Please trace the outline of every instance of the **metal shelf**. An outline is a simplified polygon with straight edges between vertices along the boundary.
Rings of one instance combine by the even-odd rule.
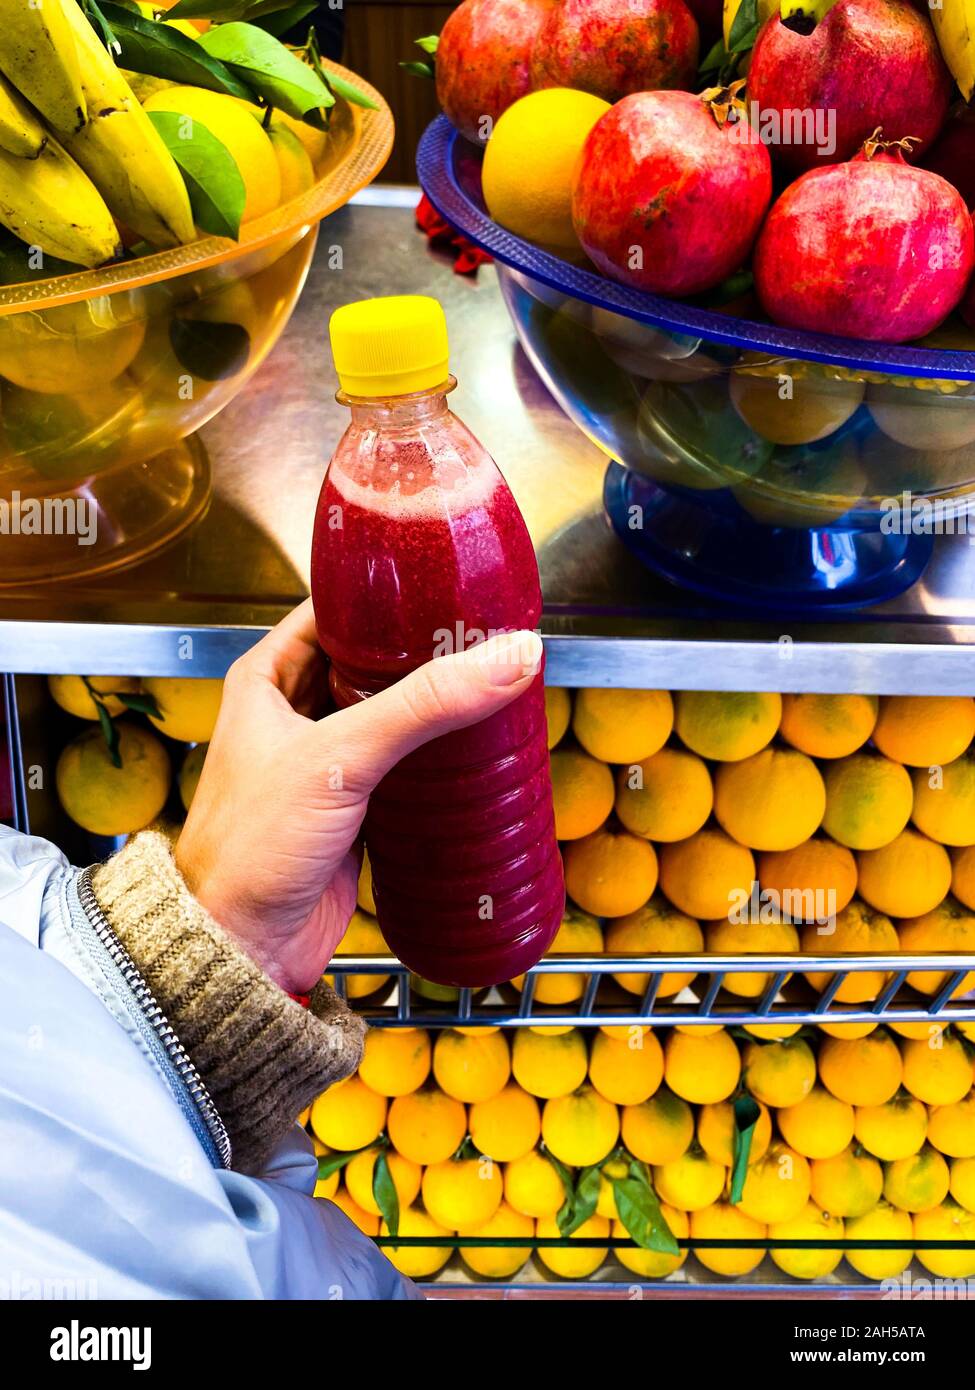
[[[58,672],[223,675],[230,663],[307,593],[312,518],[325,462],[347,418],[335,401],[325,336],[330,310],[353,298],[396,291],[436,294],[445,304],[451,331],[453,367],[460,381],[455,408],[497,457],[521,506],[538,551],[546,609],[543,623],[550,683],[564,685],[935,694],[975,690],[975,554],[966,536],[941,538],[925,577],[908,594],[870,610],[845,613],[820,622],[783,616],[763,619],[708,604],[655,578],[627,554],[606,525],[600,496],[607,459],[562,415],[517,345],[490,265],[473,280],[452,274],[446,258],[425,248],[403,190],[370,190],[368,198],[344,208],[324,223],[310,279],[289,328],[246,391],[201,432],[215,482],[210,513],[182,540],[144,565],[88,582],[0,589],[0,670],[22,673]],[[334,247],[342,247],[343,271],[328,269]]]

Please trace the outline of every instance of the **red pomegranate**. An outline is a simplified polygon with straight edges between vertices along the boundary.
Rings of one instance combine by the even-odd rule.
[[[485,143],[490,137],[494,122],[511,104],[532,90],[530,59],[536,37],[555,0],[465,0],[448,17],[440,35],[435,64],[437,99],[448,118],[469,140]]]
[[[756,287],[764,309],[776,323],[798,329],[892,343],[909,341],[931,332],[960,302],[975,265],[975,236],[972,219],[959,193],[940,176],[906,163],[901,149],[878,140],[868,141],[863,151],[848,163],[810,171],[788,187],[772,208],[756,246],[754,264]]]
[[[777,14],[762,29],[755,44],[749,75],[749,98],[757,103],[764,119],[773,112],[783,132],[774,151],[776,160],[789,170],[798,171],[849,160],[879,125],[892,138],[916,137],[921,151],[935,139],[945,120],[953,84],[929,19],[919,14],[907,0],[840,0],[810,32],[783,23]],[[835,137],[835,149],[831,152],[830,126]]]
[[[588,137],[578,166],[573,194],[573,222],[582,247],[601,272],[618,281],[667,296],[693,295],[718,285],[745,261],[769,206],[772,188],[769,152],[744,124],[726,118],[728,105],[686,92],[652,91],[627,96],[600,118]]]
[[[925,167],[938,174],[956,187],[970,209],[975,209],[975,109],[965,106],[953,115],[946,124],[939,138],[929,151],[923,162]]]
[[[613,103],[627,94],[653,89],[689,88],[695,80],[699,55],[699,28],[684,0],[563,0],[551,9],[540,30],[532,58],[533,87],[578,87]]]

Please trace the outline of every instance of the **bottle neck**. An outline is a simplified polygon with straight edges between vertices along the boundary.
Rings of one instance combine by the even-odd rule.
[[[395,430],[431,422],[448,414],[446,395],[456,387],[456,380],[450,376],[447,381],[433,388],[403,396],[377,397],[357,397],[340,390],[336,398],[340,403],[350,407],[353,428]]]

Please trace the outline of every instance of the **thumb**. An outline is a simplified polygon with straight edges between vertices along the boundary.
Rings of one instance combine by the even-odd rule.
[[[342,750],[345,788],[367,795],[393,766],[416,748],[440,736],[475,723],[497,712],[526,691],[542,667],[543,647],[540,637],[530,630],[498,635],[461,653],[435,658],[383,691],[322,721],[322,728]]]

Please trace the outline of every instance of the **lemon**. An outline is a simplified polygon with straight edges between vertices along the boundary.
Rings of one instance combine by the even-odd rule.
[[[299,137],[286,125],[273,119],[266,132],[272,146],[277,163],[280,177],[280,203],[286,202],[312,187],[315,181],[315,171],[308,153]]]
[[[92,721],[99,719],[97,706],[86,685],[86,679],[96,692],[104,697],[103,702],[108,713],[114,717],[122,714],[126,707],[114,692],[137,694],[141,689],[141,683],[138,678],[115,676],[93,676],[85,678],[75,675],[48,675],[47,682],[51,696],[60,707],[73,716]]]
[[[429,1073],[431,1064],[431,1045],[429,1035],[424,1029],[369,1028],[365,1036],[363,1053],[359,1068],[359,1076],[371,1089],[384,1096],[391,1097],[409,1094],[423,1085]]]
[[[378,1147],[372,1147],[356,1155],[344,1168],[345,1184],[351,1197],[362,1210],[375,1217],[381,1216],[380,1208],[374,1196],[373,1187],[376,1162],[382,1150]],[[385,1151],[389,1173],[396,1191],[400,1209],[411,1206],[420,1192],[422,1171],[419,1165],[391,1149]]]
[[[879,1162],[872,1156],[861,1151],[854,1145],[850,1145],[840,1154],[827,1159],[815,1159],[811,1165],[811,1197],[820,1208],[834,1215],[846,1218],[863,1216],[872,1210],[881,1198],[883,1190],[883,1171]]]
[[[811,1193],[811,1170],[807,1159],[785,1144],[776,1140],[758,1161],[748,1167],[740,1204],[742,1211],[754,1220],[767,1224],[793,1220],[804,1209]]]
[[[0,375],[33,392],[58,395],[80,394],[109,383],[124,372],[139,352],[147,326],[135,308],[139,296],[100,296],[71,305],[0,316]]]
[[[337,1152],[349,1152],[373,1144],[382,1132],[386,1120],[387,1100],[370,1089],[356,1074],[334,1084],[313,1102],[310,1120],[313,1131],[322,1142]]]
[[[919,1153],[888,1163],[885,1167],[884,1196],[894,1206],[904,1211],[914,1213],[927,1211],[941,1203],[948,1194],[950,1185],[950,1171],[945,1158],[928,1144]]]
[[[721,1164],[717,1163],[699,1148],[692,1147],[678,1159],[653,1168],[654,1187],[661,1200],[678,1209],[687,1212],[697,1211],[714,1204],[721,1197],[729,1171]]]
[[[767,1226],[751,1217],[742,1208],[720,1201],[705,1209],[690,1214],[690,1236],[692,1240],[750,1240],[761,1242],[767,1238]],[[763,1261],[765,1250],[760,1245],[755,1248],[709,1249],[695,1249],[694,1253],[699,1263],[712,1272],[729,1277],[748,1275]]]
[[[772,443],[788,446],[802,445],[826,438],[845,423],[861,405],[866,389],[865,384],[825,378],[792,379],[788,374],[789,362],[782,362],[782,375],[775,378],[748,375],[747,369],[734,369],[729,382],[731,401],[741,418],[758,434]],[[782,383],[788,378],[789,388],[785,395]]]
[[[154,726],[169,737],[179,741],[194,743],[208,742],[212,736],[222,697],[223,683],[221,679],[200,679],[161,677],[146,677],[143,682],[145,692],[154,697],[161,711],[161,717],[149,716]]]
[[[208,745],[204,743],[199,743],[190,748],[182,762],[178,778],[178,786],[181,801],[185,810],[189,811],[202,771]]]
[[[841,1218],[823,1211],[813,1201],[809,1201],[798,1215],[785,1221],[773,1223],[769,1226],[768,1235],[773,1240],[789,1239],[814,1240],[844,1239],[844,1223]],[[795,1278],[811,1280],[827,1277],[843,1259],[843,1249],[810,1249],[786,1247],[770,1251],[773,1262],[786,1273]]]
[[[159,815],[167,800],[170,784],[170,764],[165,749],[155,736],[139,726],[120,721],[116,725],[121,768],[113,766],[101,727],[88,728],[64,748],[57,762],[56,783],[59,800],[68,816],[89,833],[112,836],[134,832],[145,827]]]
[[[552,1033],[519,1028],[515,1033],[512,1049],[512,1071],[516,1081],[532,1095],[545,1100],[569,1094],[581,1085],[587,1074],[588,1060],[584,1036],[577,1028],[567,1032]]]
[[[519,1271],[531,1255],[531,1246],[491,1247],[462,1247],[460,1251],[462,1259],[474,1273],[495,1280],[509,1279]],[[461,1236],[485,1238],[518,1237],[529,1239],[535,1235],[535,1223],[532,1218],[517,1211],[503,1200],[492,1216],[483,1224],[463,1223],[458,1232]]]
[[[910,1265],[914,1254],[912,1247],[913,1225],[910,1214],[893,1207],[886,1201],[880,1201],[871,1210],[860,1216],[847,1219],[845,1225],[845,1239],[852,1241],[904,1241],[904,1249],[850,1250],[845,1252],[846,1259],[853,1269],[867,1278],[877,1280],[898,1277]]]
[[[641,1104],[625,1106],[621,1112],[621,1132],[623,1143],[634,1157],[646,1163],[658,1165],[676,1160],[687,1150],[694,1136],[694,1117],[690,1105],[664,1086],[651,1098]]]
[[[503,1181],[501,1167],[488,1157],[450,1159],[428,1166],[423,1173],[421,1189],[424,1207],[429,1215],[443,1227],[456,1232],[464,1224],[482,1225],[495,1214],[503,1197]]]
[[[563,88],[550,88],[525,95],[506,110],[496,122],[483,158],[482,187],[485,203],[492,217],[517,235],[557,251],[577,250],[578,243],[572,224],[572,179],[583,145],[593,126],[610,107],[606,102],[585,92]]]
[[[619,1118],[616,1106],[599,1095],[592,1086],[585,1085],[570,1094],[547,1100],[542,1117],[542,1135],[546,1147],[557,1160],[571,1167],[585,1167],[599,1162],[607,1156],[616,1144],[619,1133]]]
[[[552,1217],[559,1211],[566,1199],[565,1187],[557,1170],[546,1156],[537,1150],[533,1150],[520,1158],[506,1164],[504,1171],[504,1199],[515,1211],[533,1218]]]
[[[451,1247],[441,1247],[433,1245],[415,1246],[386,1245],[382,1247],[383,1252],[399,1272],[414,1279],[430,1277],[446,1264],[452,1253]],[[448,1236],[452,1233],[439,1225],[427,1213],[414,1207],[409,1207],[399,1213],[398,1235],[405,1237],[440,1238]],[[380,1235],[390,1236],[389,1228],[384,1221],[380,1228]]]
[[[509,1082],[496,1096],[470,1106],[469,1127],[472,1142],[479,1151],[499,1162],[511,1162],[522,1157],[534,1148],[540,1136],[541,1126],[539,1107],[536,1099],[514,1082]]]
[[[433,1070],[437,1083],[446,1094],[466,1104],[487,1100],[499,1093],[507,1083],[510,1073],[510,1059],[507,1039],[499,1032],[485,1034],[483,1030],[473,1034],[463,1034],[453,1028],[439,1032],[433,1051]]]
[[[268,212],[279,204],[281,195],[281,178],[278,161],[270,139],[258,120],[230,95],[188,86],[176,86],[154,94],[144,103],[146,112],[169,112],[198,122],[228,150],[239,170],[246,192],[242,221],[247,222]]]
[[[916,1241],[946,1240],[975,1243],[975,1215],[949,1198],[931,1210],[913,1215],[913,1234]],[[975,1275],[975,1248],[956,1250],[916,1250],[918,1261],[933,1274],[942,1278],[965,1279]]]
[[[620,1263],[627,1269],[645,1279],[661,1279],[681,1268],[687,1258],[688,1251],[683,1249],[676,1255],[635,1247],[616,1247],[613,1252]],[[689,1236],[690,1225],[687,1213],[671,1207],[664,1203],[661,1207],[661,1213],[672,1235],[677,1239],[685,1239]],[[629,1239],[629,1233],[621,1221],[614,1220],[611,1232],[613,1238]]]
[[[727,1101],[699,1107],[697,1122],[697,1139],[701,1147],[710,1158],[728,1168],[733,1167],[734,1155],[735,1117],[733,1103]],[[759,1117],[755,1124],[749,1151],[749,1164],[756,1162],[767,1151],[772,1135],[771,1115],[767,1107],[759,1102]]]
[[[609,1248],[585,1247],[578,1249],[567,1247],[542,1247],[537,1249],[537,1254],[542,1263],[554,1273],[564,1278],[580,1280],[590,1277],[607,1258]],[[595,1213],[575,1231],[569,1239],[588,1239],[609,1237],[610,1221]],[[544,1217],[537,1220],[536,1235],[540,1238],[556,1238],[561,1235],[556,1220],[551,1217]]]

